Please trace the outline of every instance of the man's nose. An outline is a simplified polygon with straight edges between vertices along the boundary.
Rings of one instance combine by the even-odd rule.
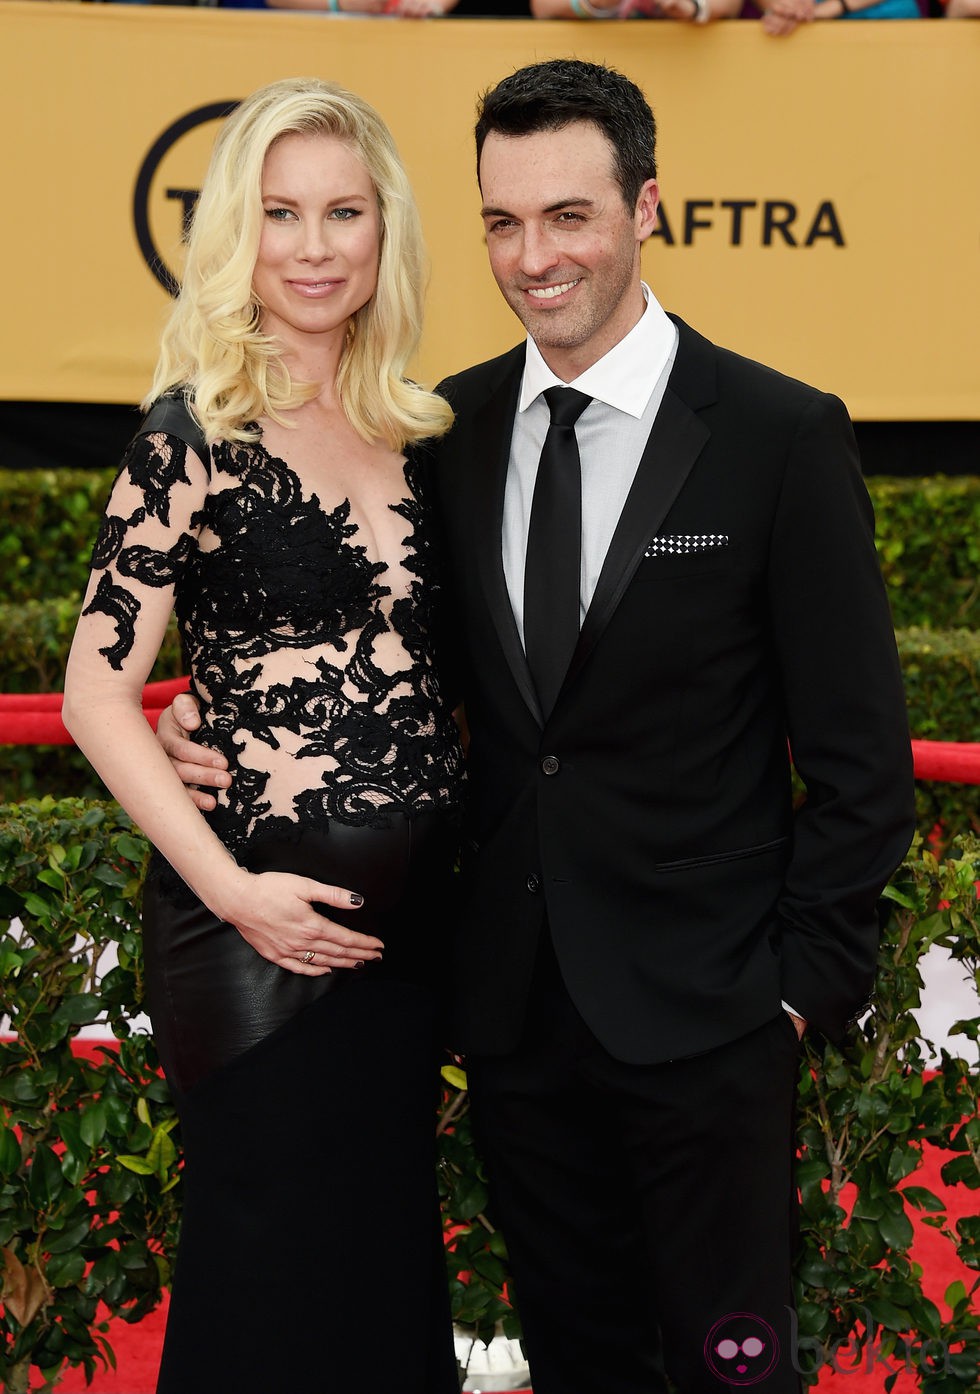
[[[541,277],[561,261],[561,255],[553,234],[545,230],[525,226],[523,241],[521,263],[523,273],[529,277]]]

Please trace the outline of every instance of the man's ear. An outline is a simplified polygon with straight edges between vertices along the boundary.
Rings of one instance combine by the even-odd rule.
[[[639,193],[635,211],[635,226],[638,241],[645,241],[656,228],[659,203],[659,187],[656,180],[652,179],[644,183]]]

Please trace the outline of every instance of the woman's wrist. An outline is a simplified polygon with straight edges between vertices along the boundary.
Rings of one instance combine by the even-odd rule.
[[[249,884],[254,874],[239,865],[229,853],[217,868],[209,868],[208,883],[205,890],[192,887],[206,906],[223,921],[235,923],[236,911],[249,897]]]

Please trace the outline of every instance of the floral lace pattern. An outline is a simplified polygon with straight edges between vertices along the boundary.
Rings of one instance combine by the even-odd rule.
[[[137,437],[125,456],[95,548],[92,566],[101,575],[84,614],[104,613],[112,619],[116,638],[99,651],[119,671],[135,647],[145,612],[173,602],[202,716],[201,742],[223,752],[235,777],[208,820],[233,853],[266,833],[280,836],[336,818],[350,824],[379,826],[392,814],[455,806],[462,765],[455,725],[441,698],[428,638],[438,586],[418,471],[410,460],[405,467],[406,497],[388,507],[406,522],[401,593],[393,592],[385,562],[371,562],[357,539],[349,500],[327,509],[288,465],[270,455],[262,444],[220,442],[212,448],[209,479],[180,440],[166,433]]]

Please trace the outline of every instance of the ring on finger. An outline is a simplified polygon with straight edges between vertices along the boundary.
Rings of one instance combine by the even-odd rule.
[[[300,960],[303,964],[307,965],[312,963],[315,957],[315,951],[309,949],[301,956]]]

